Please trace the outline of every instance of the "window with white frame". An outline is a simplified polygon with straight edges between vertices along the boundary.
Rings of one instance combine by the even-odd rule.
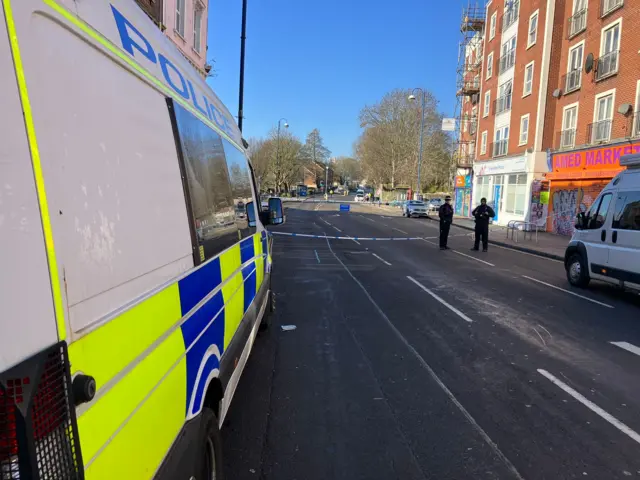
[[[514,35],[502,45],[501,50],[501,54],[499,62],[499,73],[501,74],[513,67],[515,63],[516,49],[516,36]]]
[[[573,6],[572,15],[569,19],[569,38],[574,36],[586,29],[587,17],[587,8],[588,0],[574,0]]]
[[[492,40],[495,36],[496,32],[497,16],[497,12],[494,12],[491,17],[490,22],[490,29],[489,40]]]
[[[479,176],[477,182],[477,187],[476,194],[477,198],[485,198],[489,199],[490,195],[490,191],[492,190],[491,185],[492,175],[487,175],[485,176]]]
[[[521,117],[520,124],[520,129],[519,144],[520,146],[528,144],[528,138],[529,122],[530,114],[526,114]]]
[[[527,49],[535,44],[537,40],[538,20],[539,14],[537,10],[534,14],[532,14],[529,20],[529,25],[528,36]]]
[[[577,125],[578,104],[574,105],[571,105],[564,108],[560,144],[560,148],[574,148]]]
[[[624,4],[624,0],[602,0],[602,6],[601,17],[603,17],[620,7]]]
[[[581,87],[581,77],[583,61],[584,45],[584,41],[569,49],[568,69],[565,89],[565,93],[568,93],[578,89]]]
[[[197,1],[194,8],[194,30],[193,47],[196,52],[201,53],[201,36],[202,28],[203,8]]]
[[[530,63],[526,65],[525,69],[524,80],[523,93],[523,97],[532,94],[532,89],[534,73],[534,62],[530,62]]]
[[[509,126],[503,126],[503,127],[496,129],[495,138],[495,142],[493,148],[493,157],[507,155],[507,151],[509,136]]]
[[[487,117],[489,115],[490,109],[490,90],[489,90],[487,91],[486,91],[484,96],[483,113],[483,117]]]
[[[481,137],[480,154],[482,155],[486,155],[488,136],[488,131],[483,131]]]
[[[505,211],[509,213],[523,216],[526,202],[527,182],[527,174],[514,174],[508,175],[507,182],[506,200]]]
[[[496,104],[495,113],[496,115],[506,111],[510,110],[512,105],[512,81],[510,80],[499,86],[498,92],[498,96],[496,100]]]
[[[640,80],[637,81],[635,106],[633,118],[632,133],[632,137],[636,137],[640,136],[640,116],[638,113],[638,108],[640,108]]]
[[[607,93],[607,94],[597,97],[595,103],[595,117],[591,132],[591,142],[604,142],[610,140],[613,114],[613,93]]]
[[[185,32],[185,0],[176,0],[176,6],[175,27],[175,31],[184,38]]]
[[[621,28],[621,21],[617,21],[612,25],[602,30],[600,58],[597,61],[596,80],[600,80],[618,72],[619,55]]]
[[[492,77],[494,58],[494,56],[493,52],[490,52],[487,57],[486,74],[486,79],[488,79]]]

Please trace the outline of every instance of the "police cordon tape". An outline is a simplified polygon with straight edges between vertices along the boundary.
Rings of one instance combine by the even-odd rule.
[[[366,241],[399,241],[422,240],[430,240],[438,238],[434,236],[432,237],[369,237],[343,236],[333,236],[309,234],[282,232],[271,231],[270,234],[276,235],[296,237],[301,237],[321,239],[349,240]]]

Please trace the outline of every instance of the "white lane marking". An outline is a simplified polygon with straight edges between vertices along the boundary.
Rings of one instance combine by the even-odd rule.
[[[404,234],[409,235],[409,233],[405,231],[394,227],[393,230],[395,230],[399,232]]]
[[[521,276],[525,278],[552,288],[561,291],[583,299],[602,306],[609,308],[614,309],[615,307],[590,298],[562,288],[556,286],[540,280],[524,275]]]
[[[640,347],[638,347],[634,345],[627,342],[613,342],[612,340],[611,344],[628,351],[637,355],[640,356]]]
[[[375,223],[375,220],[372,219],[368,217],[363,217],[370,221]]]
[[[343,233],[341,232],[343,231],[338,228],[334,226],[332,226],[335,230],[341,233]]]
[[[382,262],[389,266],[393,265],[392,264],[381,258],[381,257],[374,253],[371,254]]]
[[[411,276],[407,276],[408,279],[419,287],[439,302],[449,309],[455,313],[464,320],[472,324],[472,319],[471,319],[459,310],[454,307],[437,295],[430,290],[412,277]]]
[[[321,263],[319,257],[317,250],[314,250],[315,254],[318,264],[320,264]]]
[[[397,337],[418,361],[425,370],[441,389],[449,399],[458,409],[469,423],[489,446],[495,454],[513,474],[516,479],[520,480],[524,480],[515,467],[503,453],[498,446],[459,401],[425,360],[408,341],[391,321],[362,284],[353,274],[334,252],[328,239],[327,243],[331,252],[348,274],[360,288],[373,306]]]
[[[322,221],[326,224],[330,226],[332,226],[330,223],[325,220],[321,218]]]
[[[348,236],[349,238],[359,245],[361,245],[361,243],[353,238],[349,236]]]
[[[638,443],[640,443],[640,435],[625,424],[614,417],[592,402],[571,387],[566,384],[545,370],[541,369],[537,369],[538,372],[557,386],[577,400],[595,413],[627,435]]]
[[[492,267],[495,267],[495,265],[491,263],[463,253],[453,249],[448,249],[452,252],[465,257],[476,261]],[[438,246],[440,245],[438,244],[430,241],[425,238],[424,241],[433,245]]]
[[[563,261],[530,253],[517,250],[513,248],[501,246],[501,245],[492,244],[492,248],[500,248],[505,250],[509,250],[515,253],[527,255],[559,263],[564,263]],[[472,231],[469,235],[473,235]]]

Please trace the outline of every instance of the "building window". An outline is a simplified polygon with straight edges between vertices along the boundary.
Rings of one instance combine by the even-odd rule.
[[[591,127],[591,139],[592,143],[609,141],[611,136],[611,132],[613,112],[614,93],[607,93],[599,97],[596,97],[595,106],[595,115],[594,122]]]
[[[625,0],[602,0],[601,7],[601,17],[605,16],[617,9],[623,6]]]
[[[562,128],[560,136],[560,148],[574,148],[577,125],[578,103],[564,108],[563,117]]]
[[[489,115],[490,107],[490,90],[486,92],[485,93],[484,97],[483,112],[483,117],[487,117]]]
[[[488,131],[483,131],[481,137],[480,153],[481,155],[485,155],[486,154],[487,146],[488,135]]]
[[[506,203],[505,212],[519,215],[523,215],[524,213],[526,199],[527,181],[527,174],[520,174],[516,175],[508,175],[506,198]]]
[[[565,86],[565,94],[579,89],[581,86],[581,75],[583,64],[584,40],[569,50],[568,71]]]
[[[202,26],[203,10],[202,6],[197,2],[194,9],[194,36],[193,40],[194,50],[199,53],[201,52],[201,38]]]
[[[495,142],[493,148],[493,157],[503,156],[507,154],[508,141],[509,137],[509,128],[507,125],[496,130],[495,137]]]
[[[181,36],[184,37],[185,33],[185,0],[177,0],[176,3],[175,31]]]
[[[492,77],[493,63],[494,55],[493,57],[493,52],[490,52],[487,57],[486,75],[486,79],[488,79]]]
[[[496,104],[495,111],[496,115],[510,110],[512,103],[512,81],[510,80],[499,86],[498,96],[496,100]]]
[[[573,9],[573,13],[569,20],[569,39],[576,35],[580,33],[586,29],[587,19],[587,0],[574,0]]]
[[[535,44],[537,40],[538,19],[539,15],[537,10],[535,13],[530,16],[529,23],[528,38],[527,49]]]
[[[530,62],[532,63],[527,64],[525,68],[524,80],[523,93],[523,97],[530,95],[532,93],[532,89],[534,73],[534,62]]]
[[[497,12],[494,12],[491,17],[490,22],[490,29],[489,40],[492,40],[495,36],[496,32],[497,16]]]
[[[516,47],[516,39],[515,35],[502,45],[502,51],[501,56],[499,62],[499,73],[501,74],[513,67],[515,63]]]
[[[596,69],[596,81],[600,80],[617,73],[618,69],[621,28],[621,19],[611,26],[604,28],[602,34],[600,56],[597,62]]]
[[[521,117],[520,124],[520,129],[519,144],[520,146],[528,144],[528,139],[529,121],[530,115],[526,114]]]
[[[505,0],[505,12],[503,18],[503,23],[502,27],[504,31],[509,27],[515,23],[518,18],[519,10],[519,0]]]

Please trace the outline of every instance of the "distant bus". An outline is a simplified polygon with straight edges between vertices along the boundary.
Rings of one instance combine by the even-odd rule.
[[[306,197],[308,192],[308,189],[306,185],[300,184],[297,187],[297,195],[301,197]]]

